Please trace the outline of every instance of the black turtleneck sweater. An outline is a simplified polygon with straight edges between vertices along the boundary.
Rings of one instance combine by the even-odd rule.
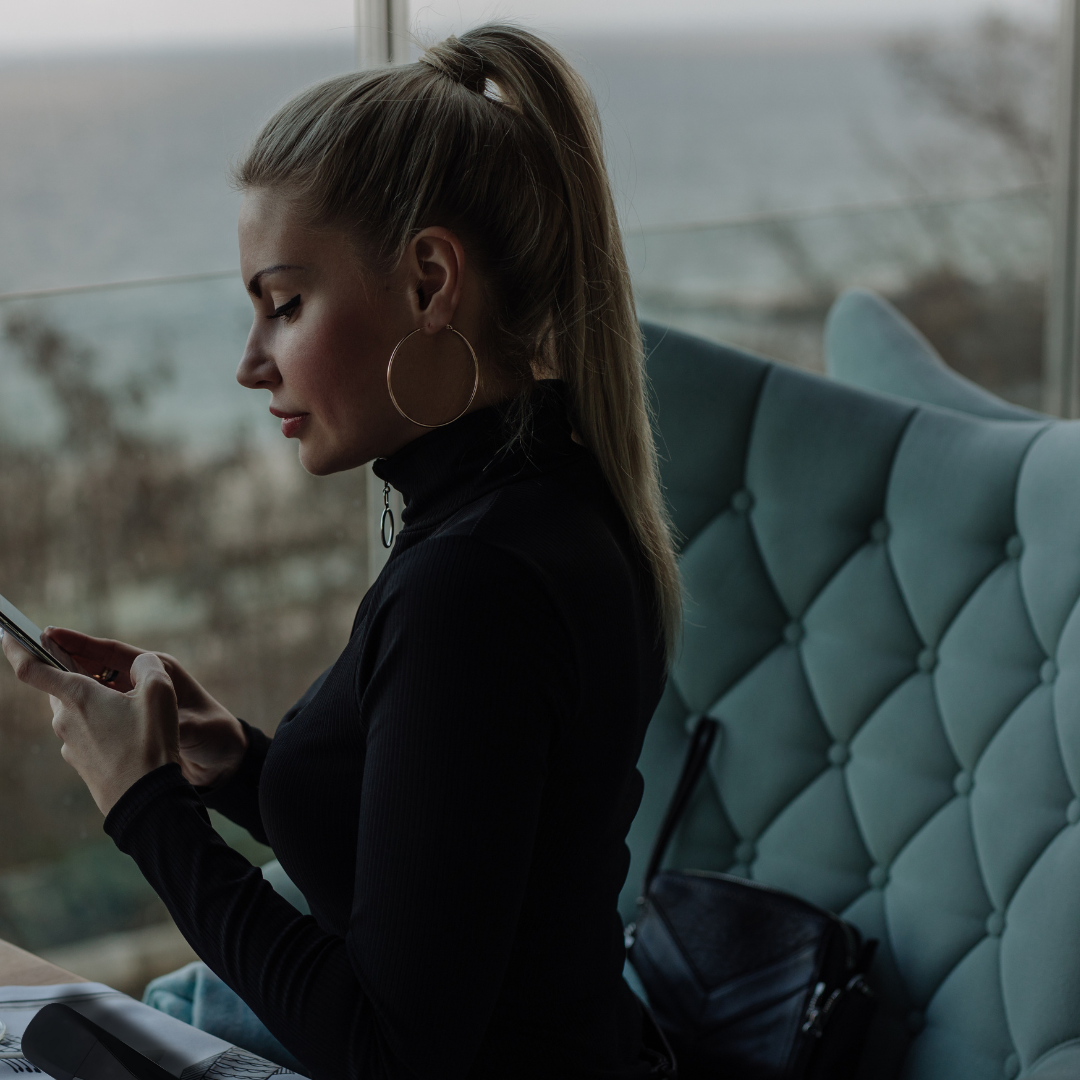
[[[385,568],[362,600],[345,652],[284,718],[273,740],[248,727],[249,749],[240,769],[223,787],[200,798],[175,765],[162,766],[133,785],[107,816],[104,829],[141,868],[200,957],[247,1002],[275,1036],[318,1078],[628,1080],[649,1075],[641,1055],[641,1009],[621,977],[624,952],[616,901],[629,865],[625,836],[639,803],[642,781],[635,765],[665,677],[650,582],[625,521],[592,455],[573,441],[561,385],[537,389],[532,435],[510,451],[500,410],[484,409],[419,438],[374,468],[405,496],[404,525]],[[203,803],[219,809],[270,846],[310,903],[311,915],[301,915],[212,830]]]

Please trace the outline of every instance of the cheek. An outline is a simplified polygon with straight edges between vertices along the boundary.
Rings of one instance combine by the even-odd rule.
[[[360,345],[364,337],[346,323],[322,322],[296,334],[280,366],[287,383],[300,399],[295,403],[313,411],[335,413],[350,412],[365,389],[378,375],[379,364],[376,350],[366,350]]]

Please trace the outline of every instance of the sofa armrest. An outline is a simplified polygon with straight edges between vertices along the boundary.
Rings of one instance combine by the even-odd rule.
[[[868,290],[850,289],[837,300],[828,316],[825,332],[826,370],[830,377],[849,385],[991,419],[1014,420],[1034,420],[1043,418],[1039,413],[1008,403],[949,368],[922,334],[888,302]]]

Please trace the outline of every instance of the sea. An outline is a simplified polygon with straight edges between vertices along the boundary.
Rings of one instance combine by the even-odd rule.
[[[352,50],[339,40],[332,45],[303,42],[247,49],[168,50],[71,55],[0,56],[0,321],[20,312],[63,328],[73,348],[86,350],[105,380],[119,383],[134,372],[159,372],[131,419],[204,446],[246,425],[268,432],[265,401],[236,387],[231,378],[252,316],[237,274],[206,281],[13,302],[2,295],[52,288],[235,269],[238,196],[228,182],[228,169],[268,115],[298,89],[353,67]],[[806,255],[784,249],[783,236],[765,260],[747,249],[746,229],[770,228],[770,216],[873,206],[895,200],[981,196],[1017,187],[1026,177],[993,140],[950,117],[899,77],[887,37],[877,34],[640,36],[613,35],[555,39],[590,84],[600,108],[613,186],[640,295],[732,293],[753,301],[790,288],[791,266]],[[45,444],[56,437],[58,420],[40,386],[10,343],[0,343],[0,434]],[[1038,261],[1040,238],[1035,237],[1022,257]]]

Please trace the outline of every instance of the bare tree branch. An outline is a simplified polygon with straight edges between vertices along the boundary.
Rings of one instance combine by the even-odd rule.
[[[899,36],[890,43],[887,53],[895,69],[911,91],[938,106],[942,113],[991,136],[1019,164],[1029,178],[1043,183],[1049,180],[1052,146],[1055,38],[1051,29],[1000,14],[982,16],[970,30],[957,38],[921,32]]]

